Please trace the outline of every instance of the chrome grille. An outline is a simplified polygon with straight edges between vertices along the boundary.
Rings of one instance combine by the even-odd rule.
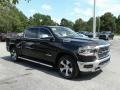
[[[100,47],[98,51],[98,58],[101,59],[105,58],[105,57],[109,56],[109,50],[110,52],[109,47],[110,46],[105,46],[107,47]]]

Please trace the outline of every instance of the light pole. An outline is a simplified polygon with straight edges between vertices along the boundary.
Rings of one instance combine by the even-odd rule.
[[[93,11],[93,38],[96,38],[96,12],[95,14],[96,8],[96,0],[94,0],[94,4]]]

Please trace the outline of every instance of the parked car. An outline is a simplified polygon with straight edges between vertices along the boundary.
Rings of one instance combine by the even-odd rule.
[[[4,33],[0,33],[0,41],[3,42],[6,40],[6,36],[8,36]]]
[[[11,37],[14,38],[18,36],[18,33],[14,32],[9,32],[8,34],[7,32],[7,37]]]
[[[25,34],[22,32],[17,34],[18,37],[21,37]]]
[[[82,38],[89,38],[89,37],[85,35],[78,32],[76,33]]]
[[[90,37],[88,38],[93,38],[93,33],[92,32],[88,32],[87,34],[86,32],[86,36]]]
[[[0,42],[2,37],[1,33],[0,32]]]
[[[8,34],[7,32],[7,37],[10,38],[22,37],[23,36],[23,32],[19,33],[15,32],[9,32]]]
[[[86,34],[89,38],[93,38],[93,32],[89,32]],[[96,37],[99,38],[99,32],[96,32]]]
[[[79,72],[95,72],[100,70],[109,63],[110,59],[109,48],[109,43],[103,40],[92,39],[82,38],[75,32],[69,28],[60,26],[43,26],[39,27],[36,27],[28,28],[24,33],[23,37],[11,38],[7,38],[6,45],[7,45],[7,49],[11,54],[11,60],[16,61],[23,59],[28,61],[35,62],[48,66],[53,66],[53,67],[58,69],[60,74],[64,77],[68,79],[71,79],[76,77],[77,75],[78,77]]]
[[[100,33],[99,38],[99,39],[108,40],[113,39],[114,38],[114,34],[110,31],[104,31]]]
[[[80,33],[85,35],[89,32],[87,31],[80,31],[77,33]]]
[[[94,37],[93,36],[93,33],[92,32],[84,31],[80,31],[77,33],[80,33],[90,38]]]

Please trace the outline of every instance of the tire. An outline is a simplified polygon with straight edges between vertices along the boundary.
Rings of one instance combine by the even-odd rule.
[[[79,72],[79,71],[78,67],[77,62],[73,57],[66,55],[64,56],[62,56],[59,60],[58,64],[58,68],[60,75],[61,75],[65,78],[68,79],[72,79],[78,76]]]
[[[112,39],[113,41],[113,36]]]
[[[10,52],[11,56],[11,60],[15,62],[19,61],[18,57],[18,53],[17,55],[15,48],[12,48]]]

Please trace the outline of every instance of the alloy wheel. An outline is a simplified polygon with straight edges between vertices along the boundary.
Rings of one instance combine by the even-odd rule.
[[[60,68],[60,72],[66,77],[70,77],[71,76],[73,72],[73,68],[72,64],[69,60],[63,59],[65,60],[61,60],[59,70]]]
[[[18,60],[17,59],[17,55],[15,50],[13,49],[11,52],[11,59],[14,61]]]

